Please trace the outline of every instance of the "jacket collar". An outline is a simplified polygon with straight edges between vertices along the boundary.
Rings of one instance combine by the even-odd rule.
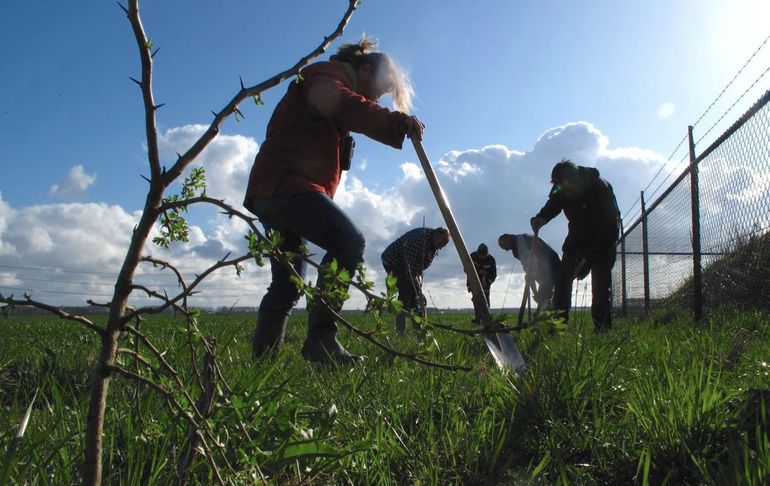
[[[334,63],[341,68],[350,82],[352,91],[357,91],[358,76],[356,71],[350,63],[343,62],[334,60]]]

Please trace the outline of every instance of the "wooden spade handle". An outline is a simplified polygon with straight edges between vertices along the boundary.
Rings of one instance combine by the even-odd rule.
[[[488,329],[491,325],[490,311],[479,277],[455,220],[445,194],[438,181],[420,140],[412,138],[412,142],[425,174],[433,193],[458,253],[464,269],[469,279],[471,292],[473,296],[474,308],[484,327]]]

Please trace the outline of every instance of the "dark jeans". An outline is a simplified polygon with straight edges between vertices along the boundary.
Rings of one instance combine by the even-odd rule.
[[[612,308],[611,295],[612,279],[611,274],[616,258],[616,244],[611,240],[606,241],[595,241],[564,246],[561,264],[557,273],[554,289],[553,304],[554,309],[561,312],[564,318],[567,318],[571,303],[572,284],[575,277],[575,271],[581,259],[585,258],[590,268],[592,287],[592,297],[591,314],[595,329],[601,331],[610,329],[612,324]]]
[[[280,249],[299,254],[303,240],[308,240],[327,251],[320,264],[326,265],[336,258],[340,269],[346,269],[353,277],[359,263],[363,261],[365,241],[360,231],[341,209],[325,194],[318,192],[307,192],[293,195],[279,195],[269,198],[249,199],[245,206],[261,220],[266,232],[278,231],[282,237]],[[271,258],[272,281],[260,304],[260,311],[289,314],[300,298],[300,292],[290,278],[291,272],[278,260]],[[304,279],[305,264],[299,257],[292,260],[293,266]]]
[[[398,299],[403,303],[403,311],[420,313],[425,312],[417,299],[421,299],[421,288],[416,287],[413,279],[405,265],[400,265],[394,268],[383,265],[386,273],[394,275],[397,279]]]

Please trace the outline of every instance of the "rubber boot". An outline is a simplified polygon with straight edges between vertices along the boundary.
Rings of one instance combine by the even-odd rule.
[[[349,353],[336,339],[337,329],[333,313],[322,304],[312,304],[309,311],[307,336],[302,348],[302,355],[307,361],[326,364],[333,363],[354,363],[362,360],[362,356]]]
[[[256,328],[253,335],[252,344],[253,358],[258,359],[268,352],[277,352],[280,348],[283,342],[288,315],[282,312],[271,312],[259,311],[258,315]]]

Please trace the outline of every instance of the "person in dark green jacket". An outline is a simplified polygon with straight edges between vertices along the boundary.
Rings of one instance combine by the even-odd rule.
[[[612,324],[611,273],[616,257],[616,247],[619,237],[620,215],[612,186],[600,176],[597,169],[579,166],[568,160],[564,159],[554,166],[551,176],[552,189],[544,206],[530,221],[532,229],[536,232],[544,225],[563,211],[568,221],[568,233],[562,248],[562,257],[554,288],[553,306],[566,320],[571,303],[572,284],[579,264],[584,258],[591,272],[592,292],[591,312],[595,331],[602,332],[609,330]]]

